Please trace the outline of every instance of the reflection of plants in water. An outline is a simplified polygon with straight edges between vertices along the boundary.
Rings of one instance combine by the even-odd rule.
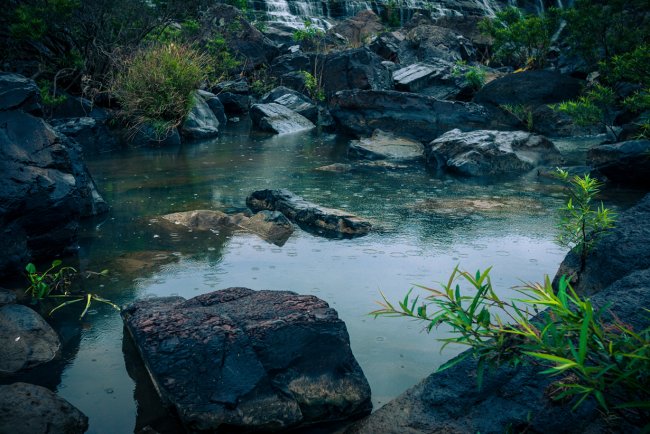
[[[30,293],[33,305],[47,299],[60,299],[61,302],[49,312],[49,315],[64,307],[75,303],[84,302],[84,308],[79,318],[84,317],[93,301],[100,302],[111,306],[119,311],[120,309],[117,305],[106,299],[92,293],[72,293],[71,288],[73,280],[78,277],[78,273],[75,268],[68,266],[62,266],[62,260],[54,260],[49,268],[42,272],[38,272],[35,265],[30,262],[25,268],[30,285],[25,292]],[[106,276],[109,270],[104,270],[100,273],[92,272],[87,272],[88,275]]]

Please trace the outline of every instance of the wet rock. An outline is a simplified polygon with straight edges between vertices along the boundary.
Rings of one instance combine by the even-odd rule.
[[[0,274],[10,271],[11,267],[22,269],[25,263],[34,258],[50,258],[75,247],[77,230],[80,221],[83,217],[95,215],[107,211],[108,207],[97,191],[94,182],[83,161],[79,145],[71,139],[59,135],[41,119],[20,111],[0,111],[0,210],[0,245],[4,247],[3,253],[0,257]]]
[[[35,82],[21,75],[7,72],[0,72],[0,111],[13,110],[22,110],[29,113],[39,114],[42,113],[42,102],[39,89]]]
[[[229,215],[220,211],[212,210],[196,210],[184,212],[174,213],[162,216],[163,219],[174,224],[182,225],[192,230],[213,231],[217,231],[227,228],[234,228],[243,229],[249,232],[255,233],[265,240],[277,245],[283,245],[293,232],[293,226],[289,220],[282,214],[278,212],[262,211],[252,216],[250,216],[240,213],[233,215]]]
[[[244,288],[229,288],[186,300],[180,297],[155,298],[139,301],[121,310],[127,328],[134,340],[163,401],[174,408],[189,431],[218,431],[225,430],[242,432],[263,431],[267,432],[350,418],[369,413],[371,407],[368,383],[350,350],[347,330],[335,311],[319,298],[282,291],[255,291]]]
[[[317,74],[321,74],[321,82],[327,97],[329,97],[338,91],[346,89],[377,90],[390,89],[392,85],[389,72],[382,64],[383,59],[371,51],[366,47],[348,50],[337,52],[326,56],[321,72],[317,70]]]
[[[185,137],[191,139],[205,139],[215,137],[219,134],[219,121],[205,100],[196,92],[193,99],[194,104],[183,123],[179,132]]]
[[[617,183],[634,187],[650,187],[650,140],[634,140],[611,144],[599,145],[589,150],[587,157],[587,164],[592,166],[605,176],[610,180]]]
[[[425,199],[417,202],[407,207],[408,212],[414,212],[436,216],[443,218],[465,218],[477,214],[481,215],[508,214],[515,212],[519,214],[528,214],[541,215],[548,212],[539,201],[525,198],[477,197],[476,198],[442,199]]]
[[[372,137],[351,141],[348,150],[348,157],[355,158],[373,160],[392,160],[405,161],[422,159],[424,147],[422,143],[393,135],[380,130],[374,130]]]
[[[329,34],[337,34],[343,36],[351,46],[358,46],[364,43],[371,37],[382,32],[384,27],[379,16],[370,10],[362,10],[353,17],[347,18],[340,23],[327,30]]]
[[[274,89],[262,97],[260,101],[262,103],[274,103],[279,104],[301,115],[315,123],[318,122],[318,108],[310,98],[301,93],[283,86],[279,86]]]
[[[337,92],[331,102],[331,112],[342,131],[359,136],[370,136],[375,129],[381,129],[399,136],[408,137],[423,142],[429,142],[447,131],[457,128],[467,131],[479,129],[510,129],[519,123],[515,120],[504,120],[493,117],[488,110],[478,104],[458,102],[441,101],[431,97],[395,91],[348,91]]]
[[[434,23],[436,26],[450,29],[471,41],[474,46],[483,50],[492,45],[491,37],[482,32],[479,27],[479,23],[484,19],[484,16],[472,16],[468,14],[461,15],[444,15],[437,18]]]
[[[371,224],[357,216],[342,210],[322,207],[316,204],[309,202],[285,189],[256,191],[247,197],[246,203],[249,208],[254,211],[268,210],[279,211],[291,220],[303,227],[327,236],[361,236],[367,234],[371,228]]]
[[[80,411],[64,399],[44,387],[25,383],[14,383],[13,385],[0,385],[0,432],[18,434],[52,433],[71,434],[83,434],[88,428],[88,418]]]
[[[220,127],[225,126],[227,122],[227,118],[225,108],[222,103],[216,95],[210,92],[199,90],[198,93],[201,96],[217,119]]]
[[[232,81],[227,81],[221,82],[215,85],[212,90],[213,94],[218,94],[226,92],[230,93],[246,95],[251,95],[250,86],[246,80],[234,80]]]
[[[315,63],[317,59],[321,59],[321,57],[311,53],[304,53],[300,51],[299,52],[278,56],[273,62],[271,66],[271,74],[276,77],[280,77],[286,74],[304,71],[313,72]]]
[[[446,133],[437,139],[425,146],[425,152],[427,164],[436,169],[446,170],[466,176],[502,175],[518,173],[530,170],[539,165],[550,164],[560,164],[562,160],[559,152],[552,142],[545,137],[522,131],[513,131],[505,132],[499,131],[481,130],[469,132],[462,132],[458,128]]]
[[[566,114],[554,110],[544,104],[537,107],[529,107],[528,110],[532,110],[532,128],[536,133],[552,137],[570,137],[592,135],[596,135],[605,131],[599,126],[580,126],[575,123],[571,117]]]
[[[631,272],[650,269],[650,239],[650,194],[644,197],[637,205],[619,214],[614,228],[606,233],[596,244],[587,257],[584,270],[580,273],[579,266],[579,257],[575,251],[571,251],[561,264],[554,281],[557,281],[561,275],[573,276],[579,275],[574,287],[579,292],[585,294],[592,294],[600,291]],[[636,306],[642,306],[641,302],[637,302]]]
[[[59,338],[55,331],[45,321],[40,315],[33,310],[23,305],[11,304],[0,307],[0,373],[10,374],[51,361],[57,356],[60,346]]]
[[[251,98],[249,95],[245,95],[234,93],[229,92],[225,92],[217,95],[224,108],[226,115],[230,116],[235,115],[239,115],[248,113],[251,103]]]
[[[312,129],[316,126],[310,120],[282,105],[275,103],[267,104],[256,104],[252,106],[250,114],[254,125],[263,130],[281,134],[293,133]]]
[[[492,81],[481,88],[474,97],[474,102],[496,106],[507,104],[514,105],[522,105],[534,107],[544,104],[550,104],[577,98],[582,90],[583,81],[577,79],[570,76],[547,70],[535,70],[511,74],[502,77]]]

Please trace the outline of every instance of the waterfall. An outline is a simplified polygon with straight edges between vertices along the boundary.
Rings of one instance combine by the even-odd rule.
[[[462,2],[455,0],[440,0],[436,1],[426,0],[247,0],[253,5],[253,9],[264,14],[267,23],[280,23],[295,28],[304,28],[304,22],[309,19],[315,27],[326,29],[331,27],[334,20],[350,17],[364,10],[372,10],[378,14],[385,9],[385,5],[389,3],[398,8],[401,23],[404,24],[412,15],[416,11],[424,11],[429,13],[431,17],[471,15],[480,16],[494,16],[496,12],[501,9],[498,2],[504,3],[504,0],[466,0]],[[543,0],[538,0],[543,7]],[[561,4],[562,0],[555,0]]]

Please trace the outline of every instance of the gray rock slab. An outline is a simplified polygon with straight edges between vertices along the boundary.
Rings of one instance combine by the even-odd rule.
[[[270,210],[279,211],[302,227],[321,235],[338,237],[343,236],[355,237],[365,235],[370,231],[372,226],[370,222],[346,211],[323,207],[308,201],[285,189],[272,190],[268,189],[256,191],[247,197],[246,203],[249,208],[254,211]]]
[[[267,104],[256,104],[251,107],[250,114],[252,120],[255,125],[262,130],[273,132],[277,134],[285,134],[306,131],[316,127],[310,120],[286,107],[276,103],[269,103]]]

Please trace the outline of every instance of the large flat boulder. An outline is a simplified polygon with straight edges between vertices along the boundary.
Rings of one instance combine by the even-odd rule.
[[[67,434],[83,434],[88,428],[88,418],[80,411],[67,401],[46,388],[40,386],[19,382],[12,385],[0,385],[0,432],[18,434],[54,433]]]
[[[404,161],[421,160],[424,156],[423,152],[425,147],[420,142],[396,136],[392,134],[380,130],[376,130],[371,137],[351,141],[348,148],[348,156],[354,158],[372,160],[393,160]]]
[[[515,174],[530,170],[541,165],[556,165],[562,162],[561,155],[553,143],[545,137],[522,131],[503,131],[481,130],[465,132],[455,128],[425,146],[425,152],[427,164],[437,170],[445,170],[467,176],[485,176]]]
[[[597,146],[590,149],[587,156],[587,164],[592,166],[609,179],[614,182],[634,187],[650,187],[650,140],[633,140],[612,144],[606,144]]]
[[[317,297],[282,291],[255,291],[244,288],[229,288],[186,300],[180,297],[153,298],[136,302],[122,310],[122,314],[127,328],[140,352],[151,377],[163,401],[174,408],[189,431],[270,432],[331,421],[343,420],[368,414],[371,408],[369,386],[350,349],[347,329],[334,310]]]
[[[306,131],[316,127],[310,120],[288,108],[277,103],[269,103],[267,104],[256,104],[251,107],[250,114],[253,124],[262,130],[273,132],[277,134],[285,134]]]
[[[32,258],[50,258],[75,247],[77,230],[80,221],[83,217],[95,215],[107,211],[108,207],[97,191],[95,184],[83,161],[80,146],[74,141],[57,133],[41,119],[21,111],[0,111],[0,201],[0,244],[3,248],[3,253],[0,257],[0,274],[12,268],[15,275]]]
[[[9,304],[0,307],[0,374],[10,374],[51,361],[57,356],[61,345],[58,335],[46,321],[35,311],[23,305]]]
[[[517,122],[499,119],[485,108],[477,104],[452,101],[442,101],[431,97],[410,93],[391,91],[379,91],[347,90],[338,92],[331,100],[331,112],[342,131],[358,136],[370,136],[374,130],[379,129],[404,137],[408,137],[423,142],[428,142],[455,128],[465,131],[480,129],[511,129],[516,126]]]
[[[260,101],[262,103],[277,103],[305,117],[314,123],[318,122],[318,109],[315,103],[310,98],[299,92],[283,86],[278,86],[262,97]]]
[[[267,190],[256,191],[247,197],[246,204],[252,211],[273,210],[279,211],[302,227],[327,236],[359,236],[367,234],[370,230],[372,225],[367,221],[347,211],[323,207],[308,201],[285,189]]]
[[[164,220],[171,223],[184,226],[192,230],[207,231],[219,231],[228,228],[233,228],[242,229],[256,234],[267,241],[280,246],[284,244],[293,232],[293,225],[281,212],[264,210],[250,216],[240,213],[233,215],[229,215],[217,210],[193,210],[168,214],[161,217]]]

